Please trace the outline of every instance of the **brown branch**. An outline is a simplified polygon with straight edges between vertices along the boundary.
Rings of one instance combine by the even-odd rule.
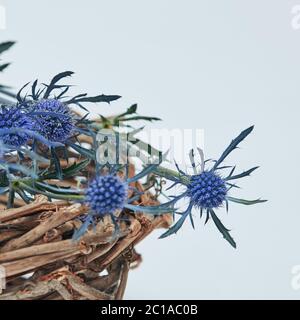
[[[149,215],[139,214],[140,215],[136,215],[136,217],[140,223],[142,228],[142,230],[137,238],[135,239],[134,244],[135,245],[140,242],[156,229],[161,228],[166,228],[170,227],[173,222],[173,219],[172,214],[165,214],[157,216],[156,217],[151,219]]]
[[[7,277],[12,277],[12,276],[25,274],[37,268],[42,267],[55,262],[66,259],[77,254],[79,254],[73,250],[62,252],[48,254],[46,255],[32,257],[26,258],[12,262],[10,262],[2,264],[5,268]]]
[[[49,280],[48,286],[49,284],[49,288],[54,290],[65,300],[73,300],[73,296],[72,295],[67,289],[59,280],[55,279],[54,279],[50,281]]]
[[[100,271],[104,270],[128,247],[133,243],[138,236],[140,231],[141,227],[140,223],[135,219],[133,220],[132,218],[131,223],[131,232],[124,238],[117,242],[117,243],[113,248],[113,250],[109,251],[105,256],[100,259],[100,261],[96,260],[91,263],[92,266],[94,263],[96,268],[100,266]]]
[[[85,262],[87,264],[88,264],[104,255],[110,251],[114,246],[118,240],[119,239],[116,239],[110,243],[104,244],[102,245],[97,249],[86,257]]]
[[[38,298],[38,297],[43,296],[50,293],[50,292],[54,290],[54,289],[50,287],[48,283],[44,282],[40,282],[35,285],[35,286],[30,289],[32,290],[27,289],[0,295],[0,300],[22,300]]]
[[[15,238],[20,235],[24,233],[22,231],[14,230],[6,230],[4,231],[0,230],[1,234],[0,232],[0,242],[6,241],[11,239]]]
[[[67,278],[68,283],[72,288],[72,289],[76,291],[81,295],[83,296],[89,300],[112,300],[113,296],[100,291],[84,283],[80,278],[76,277],[73,275],[69,275],[65,278]]]
[[[113,230],[109,229],[106,233],[97,234],[96,232],[87,234],[79,241],[73,241],[72,239],[43,244],[37,245],[32,246],[11,251],[2,253],[0,253],[0,263],[17,260],[29,257],[43,255],[51,253],[69,251],[73,251],[79,253],[84,252],[82,251],[88,252],[87,247],[89,246],[103,243],[104,244],[100,249],[88,256],[88,261],[95,256],[99,255],[100,250],[104,254],[113,246],[116,240],[111,243],[106,243],[111,240]],[[124,231],[121,236],[129,232]]]
[[[41,222],[38,226],[26,233],[22,236],[16,239],[13,239],[0,249],[0,252],[5,252],[18,249],[27,246],[31,244],[40,238],[48,231],[68,221],[73,219],[87,211],[86,207],[79,204],[75,204],[67,208],[61,208],[57,213],[52,215],[46,220]]]
[[[116,287],[118,283],[121,276],[122,268],[121,264],[118,259],[116,262],[112,263],[109,269],[110,269],[108,275],[98,277],[90,281],[88,281],[88,284],[96,288],[101,291],[111,291],[111,287]]]
[[[128,261],[125,260],[122,266],[122,271],[121,275],[120,282],[119,286],[115,295],[115,300],[119,300],[123,299],[123,298],[125,291],[127,283],[129,270],[129,265]]]
[[[32,203],[25,206],[23,206],[19,208],[8,209],[6,210],[0,211],[0,223],[24,216],[31,215],[38,212],[44,211],[51,210],[55,208],[65,207],[69,205],[69,202],[65,201],[59,201],[51,203],[49,202],[45,196],[37,196],[37,199]]]

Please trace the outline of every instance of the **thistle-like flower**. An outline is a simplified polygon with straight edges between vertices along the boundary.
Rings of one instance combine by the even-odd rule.
[[[236,244],[228,230],[222,223],[216,215],[215,210],[225,205],[228,211],[228,202],[235,202],[241,204],[250,205],[267,201],[265,200],[247,200],[235,198],[229,195],[231,188],[239,188],[236,184],[230,182],[250,175],[257,167],[252,168],[244,172],[234,175],[235,167],[233,167],[228,175],[223,178],[219,173],[221,170],[231,168],[227,166],[220,166],[228,155],[253,131],[253,126],[242,132],[237,138],[235,138],[225,150],[217,161],[215,161],[211,168],[206,169],[205,164],[209,161],[204,161],[204,156],[202,150],[198,149],[201,157],[201,167],[200,172],[197,172],[197,167],[195,162],[194,151],[190,152],[191,163],[194,171],[194,175],[189,175],[181,170],[177,167],[178,172],[171,171],[160,167],[156,169],[156,173],[175,182],[170,188],[176,185],[181,185],[187,188],[180,196],[173,196],[173,199],[163,205],[166,206],[174,206],[180,199],[189,198],[189,203],[187,209],[183,212],[177,212],[180,216],[177,222],[166,232],[160,237],[163,238],[175,233],[179,230],[188,216],[194,228],[194,223],[191,209],[195,208],[200,211],[200,218],[205,211],[206,215],[206,219],[205,224],[211,218],[226,240],[235,248]]]
[[[26,144],[31,137],[26,133],[21,131],[17,132],[18,129],[23,129],[23,131],[29,130],[33,130],[33,121],[26,115],[22,109],[15,106],[9,107],[2,106],[0,109],[0,129],[5,132],[5,129],[10,130],[16,130],[16,132],[14,133],[1,134],[0,138],[3,143],[10,146],[19,147]]]
[[[122,179],[116,175],[116,172],[112,166],[111,173],[97,176],[90,184],[86,190],[83,202],[89,205],[90,211],[86,217],[84,222],[80,228],[76,230],[73,236],[73,240],[78,240],[86,231],[88,229],[89,225],[94,223],[95,219],[102,218],[108,215],[110,216],[115,226],[115,235],[120,231],[116,220],[118,219],[116,215],[118,212],[125,208],[135,212],[142,212],[152,214],[160,214],[170,212],[170,209],[160,205],[158,206],[147,206],[132,205],[131,203],[140,197],[139,191],[134,188],[129,186],[129,184],[136,181],[145,176],[149,173],[149,167],[146,168],[132,178],[128,178]],[[128,198],[128,191],[131,190],[133,195],[131,198]],[[155,167],[150,166],[151,170]]]
[[[64,142],[72,136],[74,129],[74,120],[69,107],[57,99],[43,99],[33,106],[33,110],[29,113],[35,122],[35,127],[36,131],[48,140],[52,142]]]
[[[74,142],[69,140],[75,133],[81,130],[77,127],[79,123],[84,124],[89,123],[86,119],[87,114],[80,119],[72,112],[70,106],[75,105],[88,113],[88,109],[85,108],[83,104],[90,103],[104,102],[109,103],[120,98],[118,95],[105,95],[89,96],[85,93],[70,97],[67,93],[72,85],[59,83],[64,79],[73,75],[73,71],[64,71],[54,76],[49,84],[43,84],[39,88],[39,81],[35,80],[31,86],[31,92],[24,94],[23,91],[30,83],[25,84],[19,91],[16,96],[18,103],[36,123],[34,130],[38,136],[36,138],[44,143],[52,145],[57,144],[64,145],[68,144],[73,147]],[[90,129],[86,128],[80,132],[91,134]]]
[[[127,199],[128,191],[128,187],[127,183],[123,182],[118,176],[114,175],[105,175],[96,177],[90,184],[86,191],[85,201],[90,207],[93,212],[98,216],[103,216],[107,214],[114,214],[118,210],[123,209]]]
[[[191,203],[193,203],[195,207],[207,209],[211,209],[220,207],[226,199],[228,188],[226,187],[226,183],[217,173],[208,171],[203,171],[202,173],[192,176],[189,185],[187,185],[187,195],[190,199]]]

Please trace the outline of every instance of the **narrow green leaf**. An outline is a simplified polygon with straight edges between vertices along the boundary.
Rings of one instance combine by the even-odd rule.
[[[257,166],[255,167],[254,167],[248,170],[236,175],[230,175],[225,179],[226,181],[233,180],[241,178],[248,176],[254,171],[260,167]]]
[[[82,155],[87,157],[88,158],[92,160],[95,160],[96,159],[95,152],[91,150],[84,148],[76,144],[70,143],[72,144],[69,144],[73,149]]]
[[[240,199],[228,196],[227,199],[229,201],[245,205],[253,205],[255,204],[267,202],[267,200],[255,199],[257,200],[250,200]]]
[[[191,214],[192,206],[190,205],[186,211],[181,215],[180,219],[164,233],[159,237],[160,239],[165,238],[173,234],[177,233],[180,228],[181,228],[187,217]]]
[[[254,127],[255,126],[251,126],[243,131],[234,139],[232,141],[222,154],[220,158],[216,161],[212,170],[214,170],[218,168],[218,167],[232,151],[236,149],[239,144],[253,131]]]
[[[21,88],[18,92],[16,96],[16,99],[21,103],[23,102],[23,98],[21,96],[23,90],[28,86],[30,82],[27,83],[21,87]]]
[[[14,189],[10,187],[9,189],[9,193],[7,203],[7,209],[15,207],[14,206],[15,195],[15,191]]]
[[[77,174],[88,166],[90,162],[90,159],[85,159],[84,161],[77,163],[72,164],[70,167],[63,169],[63,175],[67,177],[68,176],[73,176],[77,175]]]
[[[40,182],[35,182],[35,185],[39,187],[39,189],[46,191],[49,191],[56,194],[69,195],[78,195],[82,193],[82,190],[78,190],[69,188],[65,188],[52,184],[48,184]]]
[[[4,42],[0,43],[0,54],[1,54],[5,51],[6,51],[12,47],[15,43],[16,42],[10,41],[6,41],[8,42]]]
[[[71,104],[75,103],[76,104],[84,102],[94,103],[103,102],[109,103],[118,99],[122,97],[118,95],[103,95],[105,94],[89,97],[88,98],[87,94],[85,94],[80,97],[75,97],[66,102],[67,104]]]
[[[127,111],[121,114],[120,114],[114,118],[113,123],[114,121],[114,125],[118,125],[121,118],[126,117],[124,116],[130,115],[136,113],[137,109],[137,104],[134,104],[128,108]]]
[[[234,240],[231,236],[228,229],[225,227],[216,215],[213,210],[210,210],[210,214],[217,228],[226,240],[230,243],[232,247],[236,248],[236,244]]]
[[[0,65],[0,72],[4,71],[10,64],[11,63],[7,63]]]
[[[127,182],[129,183],[134,182],[140,179],[154,171],[154,169],[158,167],[159,164],[154,164],[150,165],[146,167],[140,172],[133,177],[128,179]]]
[[[130,118],[123,117],[125,118],[119,118],[118,120],[123,122],[128,121],[136,121],[143,120],[152,122],[153,121],[161,121],[161,119],[156,117],[142,116],[135,116],[133,117],[128,117]]]
[[[30,186],[24,183],[20,182],[19,185],[21,188],[25,190],[34,195],[37,194],[42,194],[46,196],[51,199],[59,199],[72,201],[76,200],[78,201],[82,201],[84,198],[84,196],[82,195],[68,194],[60,194],[43,191],[32,186]]]
[[[60,160],[56,152],[55,148],[51,147],[51,160],[53,161],[55,168],[55,172],[58,179],[62,179],[63,175],[62,170],[60,163]]]
[[[28,204],[34,199],[32,199],[26,195],[26,194],[23,189],[18,188],[17,190],[16,188],[16,191],[19,195],[24,201],[24,202]]]
[[[7,173],[5,169],[1,169],[0,172],[0,187],[4,188],[8,187],[9,183],[8,176],[7,178]]]
[[[170,213],[175,210],[174,209],[166,207],[162,206],[164,205],[154,206],[140,206],[128,204],[126,204],[125,207],[126,208],[135,212],[147,213],[155,215],[158,215],[168,213]]]
[[[56,84],[58,82],[62,79],[66,77],[72,76],[75,73],[71,71],[64,71],[66,72],[62,72],[54,76],[49,85],[48,85],[46,90],[44,94],[44,98],[47,99],[52,91],[53,89],[58,88]]]

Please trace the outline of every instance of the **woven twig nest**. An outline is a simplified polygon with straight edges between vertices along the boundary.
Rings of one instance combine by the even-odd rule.
[[[13,209],[5,209],[9,198],[4,195],[0,195],[0,266],[5,268],[6,282],[6,287],[0,295],[0,300],[65,299],[69,300],[88,299],[122,299],[124,294],[129,270],[137,266],[141,261],[141,256],[135,252],[134,247],[156,228],[167,228],[172,224],[172,214],[154,215],[136,214],[126,209],[114,215],[119,216],[118,222],[121,232],[115,233],[115,226],[109,215],[98,221],[95,226],[91,225],[88,231],[76,242],[72,238],[75,230],[79,229],[82,223],[84,215],[88,214],[89,208],[84,204],[62,200],[49,201],[48,197],[38,194],[33,202],[27,205],[22,199],[15,197]],[[157,197],[148,192],[138,180],[130,185],[140,191],[140,197],[132,203],[143,206],[152,206],[158,204]],[[68,150],[69,160],[60,160],[61,168],[67,168],[81,161],[81,155]],[[63,180],[50,180],[46,181],[64,187],[76,187],[78,183],[77,176],[72,176]],[[95,164],[91,161],[81,173],[87,180],[95,174]],[[77,138],[82,143],[92,144],[91,138],[82,135]],[[135,173],[134,167],[131,163],[128,170],[131,178]],[[10,155],[6,161],[15,162],[15,157]],[[44,164],[40,163],[39,168],[43,169]],[[123,177],[121,171],[118,176]]]
[[[114,226],[109,217],[105,218],[87,232],[77,243],[71,239],[74,229],[79,227],[81,222],[78,217],[87,213],[88,208],[80,204],[72,204],[65,201],[49,202],[45,196],[37,196],[35,202],[17,208],[0,211],[0,264],[6,268],[6,288],[0,296],[0,300],[37,299],[57,300],[64,299],[70,300],[85,299],[122,299],[126,285],[129,269],[137,266],[141,260],[141,256],[135,252],[135,245],[141,241],[155,229],[169,227],[172,221],[172,216],[168,214],[157,216],[127,214],[128,218],[120,223],[120,232],[119,236],[114,236]],[[104,270],[108,271],[105,275],[101,275]]]

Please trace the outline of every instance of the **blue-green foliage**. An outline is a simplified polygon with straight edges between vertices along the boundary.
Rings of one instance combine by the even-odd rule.
[[[216,215],[215,210],[225,206],[228,211],[228,202],[250,205],[262,202],[265,200],[246,200],[232,197],[231,190],[237,187],[236,180],[249,176],[257,167],[235,174],[235,167],[227,174],[220,174],[229,166],[221,166],[226,157],[252,132],[253,127],[246,129],[232,141],[219,158],[207,168],[208,161],[204,161],[203,151],[199,150],[202,162],[198,173],[194,158],[194,151],[190,152],[190,157],[194,174],[190,175],[181,170],[173,171],[163,168],[161,164],[163,157],[162,153],[156,149],[159,162],[147,164],[141,171],[130,177],[128,175],[128,164],[104,165],[96,162],[96,134],[103,128],[111,128],[118,133],[119,126],[132,128],[131,123],[136,120],[154,121],[160,118],[137,115],[137,105],[133,105],[120,115],[108,118],[100,115],[98,121],[89,119],[85,103],[110,103],[120,98],[120,95],[103,95],[90,96],[85,93],[73,96],[69,94],[71,84],[62,84],[61,81],[73,75],[72,71],[65,71],[53,77],[49,84],[40,84],[36,79],[29,88],[29,83],[23,86],[16,95],[10,93],[9,97],[14,99],[12,103],[2,105],[0,113],[0,194],[8,194],[8,207],[13,207],[16,193],[27,203],[33,201],[34,195],[41,194],[51,199],[62,199],[89,204],[90,210],[81,228],[75,232],[73,238],[78,239],[84,234],[89,225],[108,215],[112,218],[118,233],[116,210],[154,215],[172,213],[180,218],[160,237],[163,238],[175,233],[181,228],[188,217],[194,228],[193,209],[206,214],[205,224],[210,218],[226,240],[235,248],[236,245],[228,230]],[[141,191],[132,186],[136,182],[149,177],[155,181],[159,178],[165,178],[173,182],[173,186],[180,185],[186,189],[179,195],[171,196],[169,201],[155,206],[136,205],[136,200],[140,199]],[[81,188],[63,187],[49,180],[63,180],[83,176],[87,179]],[[149,155],[155,148],[137,138],[134,143],[138,143],[140,150]],[[79,161],[61,168],[61,159],[67,162],[74,151],[79,155]],[[76,139],[78,135],[86,136],[92,143],[91,148],[87,148]],[[182,211],[178,209],[179,199],[188,199],[187,208]],[[73,113],[72,106],[78,106],[87,113],[83,116]],[[0,44],[0,54],[13,44]],[[85,171],[89,167],[93,168],[93,178],[87,175]],[[131,137],[143,129],[142,127],[127,134]],[[13,157],[14,161],[7,161],[7,157]],[[48,164],[41,168],[40,163]],[[117,176],[122,173],[122,179]]]
[[[211,168],[205,169],[205,165],[210,161],[204,161],[202,151],[199,150],[202,161],[201,166],[201,173],[196,171],[196,165],[194,161],[194,152],[192,151],[190,155],[192,166],[194,170],[194,175],[189,175],[183,172],[178,167],[178,174],[168,171],[158,170],[158,173],[163,174],[165,178],[175,181],[174,185],[183,185],[186,189],[178,196],[174,196],[168,204],[175,206],[182,198],[188,198],[189,202],[188,208],[183,212],[177,211],[180,217],[169,230],[164,233],[161,237],[161,239],[176,233],[183,225],[188,216],[194,228],[194,222],[192,212],[193,208],[198,209],[201,218],[205,211],[206,214],[205,224],[211,218],[214,223],[225,239],[235,248],[236,244],[228,230],[222,223],[215,213],[215,209],[222,207],[225,204],[227,211],[229,202],[234,202],[248,205],[260,203],[266,201],[261,199],[251,200],[237,199],[229,195],[231,190],[238,187],[235,181],[248,176],[259,167],[252,168],[240,174],[234,174],[235,168],[234,166],[229,174],[223,178],[218,173],[231,167],[226,166],[220,167],[225,159],[253,130],[253,125],[239,134],[229,145],[221,155],[219,159],[215,161]],[[233,180],[234,183],[228,182]]]

